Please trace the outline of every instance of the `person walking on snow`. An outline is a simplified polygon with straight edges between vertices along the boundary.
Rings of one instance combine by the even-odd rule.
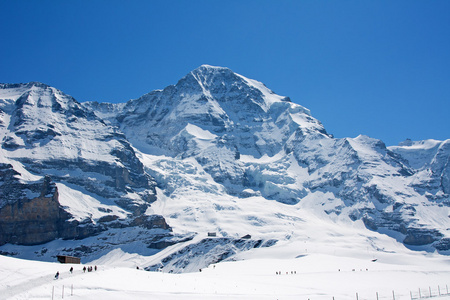
[[[59,271],[57,271],[55,275],[55,279],[58,279],[59,277]]]

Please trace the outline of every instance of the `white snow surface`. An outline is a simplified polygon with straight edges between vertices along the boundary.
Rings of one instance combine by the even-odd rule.
[[[87,191],[77,190],[75,186],[70,187],[69,184],[57,183],[60,203],[72,215],[72,219],[75,220],[80,221],[87,218],[92,218],[93,220],[97,220],[106,215],[113,214],[121,218],[126,218],[127,212],[120,208],[111,200],[105,199],[96,195],[90,195]]]
[[[116,249],[101,259],[85,265],[40,262],[0,256],[0,299],[81,299],[85,300],[110,299],[165,299],[346,299],[417,299],[432,296],[437,299],[450,299],[447,293],[447,287],[450,280],[450,262],[448,258],[429,254],[405,252],[398,245],[386,243],[386,251],[376,252],[365,243],[358,245],[338,241],[339,237],[330,235],[328,247],[315,248],[309,240],[293,243],[285,243],[270,248],[250,250],[234,261],[222,262],[196,272],[181,274],[145,271],[141,268],[137,269],[145,261],[142,257]],[[98,271],[86,272],[81,271],[84,266],[96,266]],[[59,279],[54,279],[56,271],[60,274]],[[69,272],[70,266],[74,268],[73,274]],[[393,249],[400,252],[390,253]]]

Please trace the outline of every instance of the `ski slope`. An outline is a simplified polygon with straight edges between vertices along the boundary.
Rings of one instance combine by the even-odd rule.
[[[450,282],[450,259],[438,255],[412,252],[407,250],[403,253],[383,252],[372,253],[361,251],[357,254],[342,249],[334,254],[306,251],[300,242],[261,249],[254,249],[237,255],[233,261],[222,262],[196,272],[180,274],[144,271],[142,267],[138,269],[140,263],[145,263],[145,257],[116,250],[98,260],[86,265],[97,265],[98,271],[83,273],[83,265],[65,265],[57,263],[40,262],[0,256],[0,299],[6,299],[118,299],[297,299],[378,299],[396,299],[427,298],[431,295],[437,299],[450,299],[446,289]],[[54,280],[54,274],[60,271],[60,279]],[[75,267],[72,275],[69,271],[71,266]]]

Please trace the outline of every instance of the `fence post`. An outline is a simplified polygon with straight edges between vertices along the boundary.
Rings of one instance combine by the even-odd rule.
[[[392,291],[393,299],[394,300],[395,300],[395,297],[394,290]]]
[[[432,296],[431,289],[430,285],[429,287],[430,299]]]
[[[376,299],[378,300],[379,299],[378,294],[378,292],[376,292]]]
[[[71,296],[73,296],[73,283],[71,286]]]
[[[411,300],[413,300],[412,291],[410,291],[410,294]]]
[[[421,298],[421,292],[419,287],[419,298]]]
[[[439,296],[441,296],[440,287],[438,284],[438,290]]]
[[[446,285],[446,286],[447,296],[448,294],[448,285]]]
[[[358,293],[356,293],[356,300],[359,300],[358,295]]]
[[[64,297],[64,284],[62,287],[62,300]]]
[[[52,300],[54,299],[54,285],[52,288]]]

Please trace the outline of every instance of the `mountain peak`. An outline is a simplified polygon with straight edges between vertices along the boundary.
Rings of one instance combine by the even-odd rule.
[[[227,70],[232,71],[229,68],[217,66],[214,66],[206,64],[202,64],[201,66],[194,70],[195,71],[206,71],[204,70],[211,71]]]
[[[31,81],[33,82],[23,83],[0,83],[0,89],[7,89],[24,88],[29,89],[33,87],[45,88],[49,88],[50,86],[46,84],[39,82]]]
[[[290,102],[290,99],[287,97],[277,95],[271,90],[263,83],[253,79],[251,79],[237,73],[226,67],[214,66],[204,64],[199,67],[188,74],[192,76],[204,87],[206,87],[214,85],[223,86],[228,84],[233,85],[237,85],[241,86],[238,89],[242,91],[242,88],[246,87],[251,89],[260,91],[263,95],[275,95],[281,100]]]
[[[190,72],[189,75],[191,75],[195,77],[196,78],[202,78],[206,79],[208,78],[212,78],[218,75],[223,76],[232,76],[232,77],[237,75],[230,69],[225,67],[213,66],[204,64]]]
[[[50,86],[44,83],[33,81],[31,82],[30,82],[26,84],[25,85],[29,87],[35,87],[46,88],[50,87]]]

